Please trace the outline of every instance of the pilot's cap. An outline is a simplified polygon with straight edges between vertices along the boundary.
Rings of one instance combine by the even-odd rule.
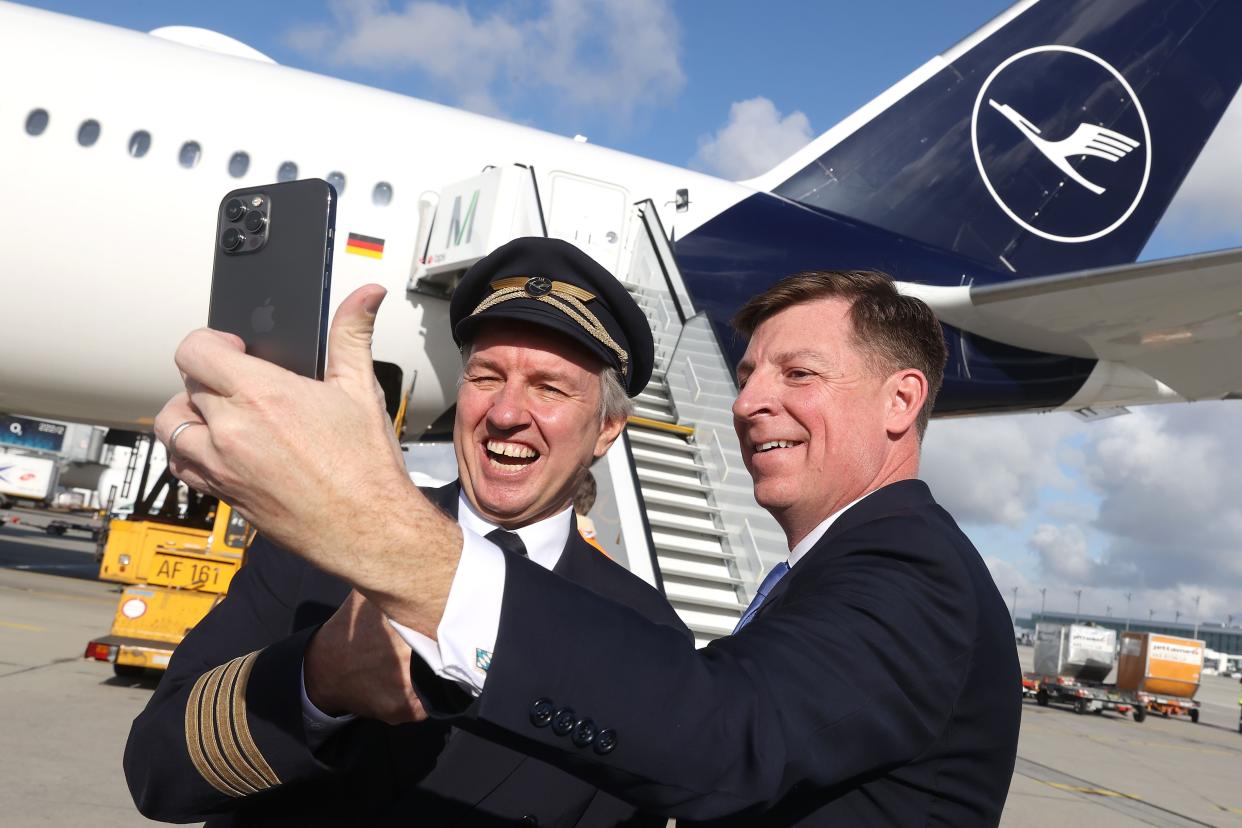
[[[648,320],[625,288],[602,265],[573,245],[558,239],[524,236],[501,246],[468,269],[453,293],[450,306],[450,318],[454,339],[460,347],[471,339],[480,325],[504,319],[520,320],[547,327],[570,337],[619,372],[628,395],[635,396],[647,385],[653,368],[654,344]]]

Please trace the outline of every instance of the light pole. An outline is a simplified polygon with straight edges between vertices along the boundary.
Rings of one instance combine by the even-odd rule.
[[[1041,595],[1040,619],[1042,622],[1045,609],[1046,587],[1041,587],[1039,591]]]
[[[1128,592],[1124,594],[1126,601],[1126,623],[1125,630],[1129,632],[1131,611],[1130,607],[1132,594]]]
[[[1016,604],[1018,592],[1018,587],[1016,586],[1012,589],[1013,595],[1013,600],[1011,608],[1012,613],[1011,618],[1012,623],[1016,626]]]
[[[1179,623],[1180,621],[1181,612],[1179,608],[1178,610],[1175,610],[1175,624]]]
[[[1154,617],[1154,609],[1149,609],[1149,626],[1151,625],[1153,617]]]
[[[1075,623],[1079,620],[1081,601],[1082,589],[1078,589],[1073,591],[1076,596],[1076,602]]]
[[[1232,614],[1227,614],[1227,620],[1226,627],[1232,627],[1232,622],[1235,616]]]
[[[1111,619],[1111,605],[1106,605],[1106,617],[1110,617]]]
[[[1200,600],[1201,596],[1196,595],[1194,599],[1195,607],[1195,617],[1193,638],[1198,639],[1200,618],[1199,614]]]

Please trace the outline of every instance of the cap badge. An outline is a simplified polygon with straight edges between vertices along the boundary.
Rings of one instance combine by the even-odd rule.
[[[552,292],[553,286],[552,280],[542,276],[530,277],[525,283],[524,290],[529,296],[536,297],[543,296]]]

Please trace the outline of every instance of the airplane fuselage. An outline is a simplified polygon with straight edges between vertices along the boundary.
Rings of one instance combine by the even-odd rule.
[[[722,324],[746,298],[784,274],[805,268],[864,267],[886,270],[900,281],[937,285],[983,284],[1006,276],[976,261],[739,184],[505,122],[279,65],[189,46],[157,37],[0,2],[0,72],[15,81],[0,94],[0,163],[6,188],[0,203],[0,270],[9,289],[0,316],[0,410],[142,428],[181,384],[171,356],[185,333],[206,323],[216,205],[230,189],[273,181],[295,163],[295,178],[344,176],[338,208],[333,305],[361,283],[378,282],[391,294],[376,326],[375,357],[401,367],[403,393],[408,394],[407,427],[416,433],[451,406],[460,363],[447,326],[447,301],[407,290],[429,217],[419,200],[490,165],[522,164],[533,169],[550,234],[571,238],[585,221],[622,246],[625,211],[603,212],[580,204],[584,188],[621,194],[624,205],[649,198],[657,208],[694,301],[711,315],[726,353],[738,349]],[[1095,360],[1044,354],[1006,346],[946,328],[952,354],[938,413],[949,414],[1146,402],[1169,398],[1158,384],[1138,376],[1114,389]],[[351,232],[383,241],[382,257],[348,254],[345,242]],[[689,205],[674,206],[682,189],[689,191]],[[386,204],[374,196],[377,187],[392,195]]]

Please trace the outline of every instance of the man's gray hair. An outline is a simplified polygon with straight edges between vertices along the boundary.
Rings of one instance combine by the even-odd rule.
[[[601,387],[600,413],[602,422],[617,418],[628,418],[633,411],[633,401],[626,393],[619,374],[617,370],[609,366],[605,366],[600,373]]]

